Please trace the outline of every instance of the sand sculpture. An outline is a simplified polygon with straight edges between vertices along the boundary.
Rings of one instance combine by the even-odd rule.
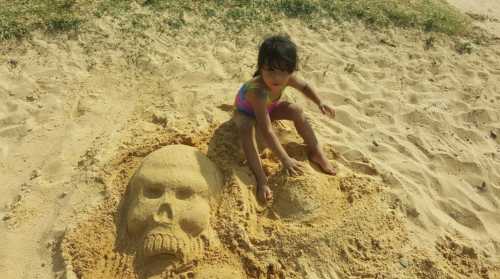
[[[208,229],[210,214],[209,197],[214,198],[220,190],[222,183],[222,177],[215,165],[202,153],[191,147],[180,145],[171,145],[156,151],[147,156],[130,181],[126,207],[127,231],[130,237],[136,240],[141,256],[148,258],[158,256],[167,256],[169,261],[176,261],[187,262],[200,256],[203,251],[203,247],[208,244],[209,240],[206,230]]]
[[[412,247],[402,219],[393,209],[404,205],[391,194],[383,191],[383,186],[370,178],[357,176],[330,177],[308,167],[302,176],[290,177],[278,171],[270,176],[270,184],[276,194],[273,203],[264,208],[257,203],[254,196],[255,188],[249,169],[237,165],[236,155],[225,148],[212,148],[211,158],[217,159],[217,167],[202,153],[192,146],[170,145],[152,152],[143,159],[132,154],[110,166],[109,197],[97,211],[90,215],[90,219],[78,223],[76,228],[65,235],[62,245],[62,257],[65,261],[68,278],[117,279],[196,278],[227,279],[252,278],[341,278],[361,273],[369,277],[380,278],[398,274],[429,278],[444,278],[440,274],[449,269],[449,263],[420,250],[404,250]],[[487,268],[479,254],[470,252],[471,257],[453,256],[453,260],[465,259],[471,264],[468,272],[473,273]],[[442,253],[453,253],[456,245],[445,242],[440,247]],[[224,171],[224,181],[218,168]]]
[[[144,158],[128,182],[128,187],[121,204],[108,211],[120,211],[121,224],[116,224],[116,235],[111,234],[107,243],[116,243],[109,249],[115,252],[103,252],[104,249],[87,247],[85,243],[94,242],[88,235],[102,235],[103,226],[76,231],[66,237],[70,253],[69,257],[79,278],[219,278],[302,278],[318,276],[325,279],[320,274],[344,274],[341,260],[322,262],[317,261],[317,253],[324,254],[324,259],[333,258],[333,252],[343,249],[343,236],[350,233],[335,233],[346,218],[342,216],[345,209],[344,198],[337,178],[324,175],[309,169],[303,176],[291,178],[278,173],[270,181],[277,194],[276,200],[267,211],[277,213],[278,219],[260,217],[260,225],[257,221],[256,203],[247,173],[238,167],[234,171],[235,176],[226,187],[230,188],[221,201],[222,176],[217,167],[202,153],[193,147],[181,145],[169,145],[153,152]],[[328,247],[317,248],[302,245],[306,239],[327,239]],[[104,262],[91,263],[95,258],[104,258]],[[296,255],[295,251],[301,251],[301,256]],[[217,205],[219,213],[213,212]],[[276,246],[268,243],[283,243]],[[98,220],[91,223],[101,224]],[[364,185],[356,188],[368,188]]]
[[[228,270],[223,274],[219,274],[202,260],[209,249],[219,250],[220,242],[212,228],[210,220],[213,212],[211,206],[218,204],[223,183],[223,176],[215,164],[196,148],[184,145],[168,145],[151,153],[145,157],[131,178],[121,205],[104,206],[95,213],[96,218],[79,224],[80,227],[67,235],[63,249],[69,252],[65,257],[69,273],[75,273],[76,278],[182,278],[195,275],[199,278],[239,278],[238,268],[229,268],[223,264],[219,266]],[[100,225],[113,212],[119,211],[121,221],[112,225]],[[89,253],[95,255],[89,259]],[[82,247],[85,251],[80,256]],[[77,251],[74,247],[81,247]]]
[[[141,262],[139,265],[151,270],[155,273],[161,274],[172,268],[182,266],[189,267],[192,262],[203,257],[204,250],[212,243],[216,242],[216,238],[210,229],[210,201],[217,201],[223,182],[221,173],[214,164],[203,154],[195,148],[183,145],[170,145],[156,151],[146,157],[130,181],[127,195],[123,210],[125,214],[127,235],[136,251],[136,261]]]

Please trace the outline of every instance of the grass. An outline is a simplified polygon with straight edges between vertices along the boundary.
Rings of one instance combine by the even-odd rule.
[[[96,17],[109,16],[120,18],[127,24],[132,20],[132,28],[141,29],[151,25],[143,22],[163,16],[162,28],[169,30],[178,30],[188,24],[184,19],[184,14],[188,13],[203,17],[207,22],[220,23],[227,31],[238,32],[249,27],[275,23],[282,18],[296,18],[314,27],[321,19],[332,19],[339,22],[357,20],[375,28],[382,28],[394,26],[405,28],[414,28],[426,31],[440,32],[452,35],[461,35],[467,32],[469,25],[469,18],[448,5],[444,0],[272,0],[141,0],[97,0],[93,1],[83,0],[0,0],[0,40],[25,38],[34,30],[41,30],[49,32],[65,32],[71,30],[78,30],[84,19],[89,21]],[[150,12],[137,16],[133,7],[139,5]]]
[[[76,9],[76,0],[0,0],[0,40],[19,39],[28,36],[30,32],[36,29],[54,33],[60,32],[64,32],[78,29],[82,21]]]

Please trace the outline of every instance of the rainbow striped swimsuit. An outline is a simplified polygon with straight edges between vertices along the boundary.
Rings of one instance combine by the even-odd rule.
[[[236,96],[235,100],[235,104],[236,110],[246,115],[251,117],[255,117],[254,109],[252,104],[256,98],[266,98],[266,106],[269,114],[278,104],[283,92],[284,88],[282,90],[278,98],[272,100],[268,91],[266,90],[259,90],[259,87],[254,80],[250,80],[242,85]],[[260,91],[262,95],[258,95]]]

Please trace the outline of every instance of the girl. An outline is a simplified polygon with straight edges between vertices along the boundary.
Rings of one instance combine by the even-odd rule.
[[[334,108],[321,101],[314,89],[305,82],[294,75],[297,68],[297,47],[287,36],[272,36],[263,41],[259,49],[257,69],[252,79],[243,84],[236,97],[235,102],[236,111],[234,116],[245,154],[250,167],[256,178],[257,186],[257,197],[264,202],[272,199],[272,193],[267,184],[267,179],[263,170],[255,142],[254,125],[260,130],[266,142],[272,151],[280,160],[286,172],[290,175],[302,174],[303,163],[289,157],[280,143],[271,126],[271,121],[284,119],[293,121],[297,131],[306,143],[310,160],[319,165],[324,172],[332,175],[336,175],[336,170],[326,157],[315,135],[302,110],[298,105],[283,101],[279,101],[285,88],[289,86],[295,88],[315,103],[323,114],[334,117],[335,113]]]

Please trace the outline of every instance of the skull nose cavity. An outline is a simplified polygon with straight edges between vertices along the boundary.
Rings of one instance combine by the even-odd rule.
[[[173,218],[173,212],[171,206],[168,204],[164,204],[159,207],[158,211],[154,216],[155,221],[159,223],[170,223],[170,222]]]

